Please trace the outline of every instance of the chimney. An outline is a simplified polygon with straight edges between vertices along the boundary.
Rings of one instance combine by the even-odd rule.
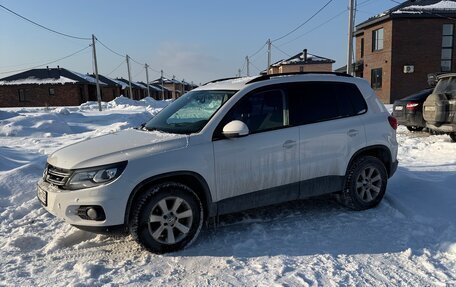
[[[306,62],[307,62],[307,49],[304,49],[303,52],[303,61]]]
[[[61,70],[60,69],[59,64],[58,66],[57,64],[57,69]]]

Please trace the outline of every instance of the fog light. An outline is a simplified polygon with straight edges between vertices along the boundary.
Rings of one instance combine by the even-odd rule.
[[[93,208],[91,207],[86,210],[86,212],[87,216],[92,220],[96,220],[98,216],[98,215],[97,211]]]
[[[102,221],[106,219],[106,216],[102,207],[96,205],[90,206],[84,205],[86,206],[79,206],[76,211],[76,214],[82,219],[87,220]]]

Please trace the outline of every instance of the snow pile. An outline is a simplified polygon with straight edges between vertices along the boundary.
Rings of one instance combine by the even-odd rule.
[[[36,183],[42,175],[47,156],[63,146],[98,135],[135,126],[144,121],[159,109],[148,108],[156,105],[149,99],[138,102],[121,98],[105,104],[105,109],[100,112],[91,106],[57,108],[49,111],[43,108],[3,109],[0,114],[0,285],[5,286],[198,286],[456,286],[456,157],[456,145],[445,135],[431,136],[423,132],[411,133],[401,126],[398,130],[400,167],[389,182],[385,199],[377,208],[361,212],[355,212],[342,207],[327,197],[299,201],[220,217],[218,228],[205,228],[196,242],[186,250],[166,255],[151,254],[142,249],[129,237],[112,237],[81,231],[56,218],[43,209],[36,198]]]
[[[58,78],[51,78],[39,79],[34,77],[30,77],[25,79],[16,80],[8,81],[0,81],[0,85],[12,85],[33,84],[39,84],[37,85],[44,84],[61,84],[76,83],[77,81],[61,76]]]

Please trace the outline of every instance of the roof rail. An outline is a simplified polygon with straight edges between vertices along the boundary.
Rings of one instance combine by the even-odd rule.
[[[242,77],[230,77],[228,78],[224,78],[218,79],[211,81],[208,82],[203,84],[202,86],[204,86],[211,83],[213,83],[229,80],[238,79]]]
[[[246,83],[246,84],[250,84],[256,82],[267,80],[268,80],[274,77],[288,76],[295,75],[317,74],[325,74],[338,76],[345,77],[353,77],[350,75],[345,73],[333,72],[314,72],[308,71],[310,72],[293,72],[287,73],[273,74],[263,75],[253,79]]]

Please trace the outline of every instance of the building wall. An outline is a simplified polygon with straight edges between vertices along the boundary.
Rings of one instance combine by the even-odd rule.
[[[423,89],[428,88],[427,79],[428,73],[441,72],[442,24],[455,24],[455,33],[456,31],[456,20],[444,18],[438,19],[416,18],[393,18],[366,28],[356,36],[356,60],[363,60],[363,77],[370,82],[372,69],[381,67],[383,70],[383,79],[382,88],[374,90],[384,103],[392,103],[396,100],[407,96]],[[380,28],[384,28],[384,48],[380,51],[372,52],[372,32]],[[456,46],[453,49],[453,61],[452,70],[456,71]],[[404,66],[414,66],[414,73],[404,73]],[[364,37],[364,57],[361,57],[361,41]]]
[[[391,20],[373,25],[364,29],[364,34],[356,36],[356,56],[360,57],[361,53],[361,39],[364,38],[364,57],[362,58],[364,67],[363,68],[363,77],[371,83],[371,70],[374,69],[382,68],[382,87],[374,90],[379,98],[385,103],[390,103],[391,85],[391,74],[392,32],[393,26]],[[378,51],[372,51],[373,47],[373,32],[382,28],[384,29],[383,49]],[[356,59],[361,61],[361,58]]]
[[[391,86],[391,102],[409,95],[418,91],[429,87],[427,83],[427,75],[430,73],[441,72],[442,28],[443,24],[455,24],[456,30],[456,20],[446,19],[425,19],[421,18],[407,19],[402,19],[393,19],[393,46],[391,78],[393,79]],[[414,65],[414,73],[403,73],[404,65]],[[453,45],[453,64],[452,70],[455,71],[455,59],[456,51]],[[455,35],[455,30],[452,34]]]
[[[108,102],[111,101],[117,97],[120,96],[120,88],[115,86],[109,86],[107,87],[102,87],[101,89],[102,97],[102,101]]]
[[[308,64],[298,65],[300,64],[292,65],[282,65],[278,67],[274,67],[269,69],[270,74],[292,73],[297,72],[301,72],[301,67],[303,67],[303,72],[332,72],[332,64],[330,63],[325,63],[323,64]]]
[[[87,85],[68,84],[62,85],[44,85],[4,85],[0,86],[0,107],[24,107],[47,106],[76,106],[86,101],[87,89]],[[19,89],[23,89],[25,93],[26,101],[19,101]],[[49,95],[49,88],[54,88],[54,95]]]

